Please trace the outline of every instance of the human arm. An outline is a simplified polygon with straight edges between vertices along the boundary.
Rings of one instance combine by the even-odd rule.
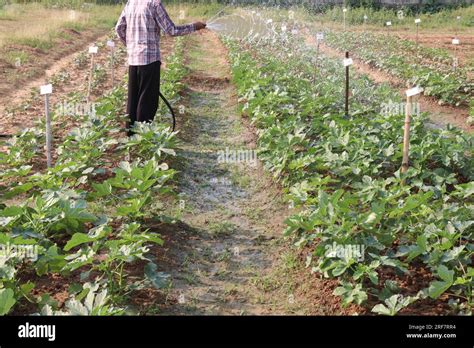
[[[158,0],[156,10],[156,20],[161,29],[167,34],[173,36],[179,36],[188,34],[198,30],[201,30],[205,28],[205,23],[198,22],[191,24],[178,26],[174,24],[174,23],[169,16],[161,1]]]
[[[120,40],[126,45],[126,34],[127,26],[125,14],[125,9],[124,9],[121,14],[115,28],[116,33]]]

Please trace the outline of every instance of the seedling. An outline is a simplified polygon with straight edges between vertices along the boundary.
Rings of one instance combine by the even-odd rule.
[[[52,165],[52,136],[51,123],[51,119],[49,111],[49,96],[52,92],[52,84],[47,84],[49,85],[44,85],[40,87],[40,94],[45,96],[45,105],[46,127],[46,145],[47,165],[49,169]]]

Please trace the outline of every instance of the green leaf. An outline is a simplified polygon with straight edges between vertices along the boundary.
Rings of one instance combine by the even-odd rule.
[[[428,289],[428,294],[431,298],[436,299],[453,285],[454,279],[454,271],[448,269],[445,265],[440,265],[437,269],[437,275],[444,281],[435,281],[431,283]]]
[[[430,284],[430,285],[428,289],[428,294],[431,298],[436,299],[447,290],[451,287],[452,284],[447,282],[439,281],[435,281]]]
[[[382,304],[377,304],[377,305],[373,307],[371,311],[375,313],[377,313],[383,315],[393,315],[389,308]]]
[[[23,210],[23,208],[22,207],[14,206],[10,206],[5,208],[0,212],[0,216],[8,217],[12,217],[17,216],[22,214]]]
[[[110,195],[112,191],[112,187],[110,183],[106,182],[104,182],[99,184],[97,183],[92,183],[92,186],[96,192],[96,196],[101,197],[105,196]]]
[[[440,265],[437,269],[437,272],[440,278],[446,282],[451,283],[453,282],[454,275],[454,271],[450,270],[445,266],[444,265]]]
[[[68,251],[78,245],[90,242],[95,240],[91,237],[86,234],[82,233],[75,233],[72,237],[67,243],[64,248],[65,251]]]
[[[170,275],[163,272],[157,272],[157,266],[154,262],[150,262],[145,266],[144,271],[146,277],[152,284],[152,285],[158,289],[162,289],[168,287],[170,282]]]
[[[16,186],[6,193],[5,192],[4,198],[6,199],[10,199],[16,196],[24,193],[29,191],[33,186],[33,184],[31,183],[28,183],[24,184]]]
[[[14,293],[12,289],[6,288],[8,289],[0,289],[0,315],[4,315],[7,314],[16,302],[15,298],[14,297]]]

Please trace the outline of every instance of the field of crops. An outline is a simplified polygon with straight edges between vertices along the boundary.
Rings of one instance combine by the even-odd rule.
[[[169,182],[176,172],[166,164],[167,157],[175,155],[176,139],[169,125],[140,125],[132,139],[121,136],[125,87],[122,83],[96,100],[94,113],[82,115],[78,120],[78,114],[62,115],[61,122],[67,122],[69,116],[80,126],[69,131],[57,148],[54,168],[46,169],[40,159],[44,145],[44,124],[26,129],[7,142],[7,151],[1,155],[2,173],[2,190],[1,235],[2,243],[15,251],[2,260],[0,313],[29,313],[28,302],[33,303],[37,282],[44,283],[46,274],[58,273],[62,279],[68,282],[71,298],[66,302],[62,311],[56,312],[57,302],[47,293],[41,293],[40,308],[32,310],[45,314],[114,315],[124,313],[117,303],[126,294],[124,267],[138,260],[146,262],[145,271],[148,277],[140,282],[159,283],[160,279],[152,272],[157,266],[145,256],[151,245],[163,245],[160,236],[145,226],[144,220],[154,218],[159,211],[158,202],[169,190]],[[180,81],[184,73],[182,58],[183,42],[177,41],[173,55],[169,56],[165,83],[162,87],[173,99],[180,90]],[[37,253],[34,262],[22,262],[19,245],[32,247],[27,251]],[[134,161],[125,161],[126,155],[134,157]],[[94,82],[99,80],[94,73]]]
[[[160,88],[177,113],[177,131],[173,131],[166,105],[161,103],[154,123],[136,123],[133,137],[125,134],[127,93],[126,50],[108,27],[89,43],[102,52],[95,59],[87,45],[39,80],[19,87],[16,97],[5,88],[2,92],[0,159],[0,315],[298,314],[361,315],[472,315],[474,307],[474,169],[472,124],[474,119],[473,48],[461,41],[463,51],[414,41],[404,29],[389,31],[380,23],[355,20],[362,12],[357,8],[343,28],[337,7],[320,14],[301,8],[184,4],[168,3],[171,16],[184,23],[199,18],[210,20],[205,33],[162,40],[163,64]],[[50,102],[53,132],[51,166],[47,166],[45,151],[49,128],[39,87],[46,82],[54,87]],[[43,55],[19,42],[6,45],[27,53],[31,64]],[[468,17],[457,30],[466,37],[474,35],[473,17]],[[407,99],[405,89],[422,88],[422,95]],[[0,64],[19,71],[24,67],[7,62],[0,51]],[[369,14],[387,20],[386,10]],[[346,51],[354,61],[343,60]],[[110,57],[111,43],[118,46]],[[446,10],[445,17],[459,13]],[[409,156],[405,169],[401,164]]]
[[[460,307],[471,311],[473,274],[472,261],[472,195],[473,183],[472,138],[456,130],[428,131],[423,127],[423,116],[414,120],[412,138],[412,168],[405,174],[400,173],[402,133],[393,131],[402,128],[403,120],[397,115],[384,117],[372,110],[389,96],[390,91],[375,86],[365,79],[354,81],[355,89],[352,118],[347,119],[339,99],[342,84],[339,61],[325,59],[316,73],[310,58],[316,52],[309,51],[293,37],[281,42],[260,43],[247,53],[231,43],[234,77],[245,104],[243,110],[249,114],[259,131],[260,158],[266,163],[266,167],[289,188],[290,199],[296,206],[303,206],[303,211],[288,218],[285,234],[296,236],[297,245],[314,249],[306,259],[313,272],[320,272],[329,277],[339,277],[341,284],[334,292],[343,297],[343,303],[371,304],[371,310],[380,314],[394,314],[413,303],[428,298],[437,299],[448,290],[467,301]],[[365,251],[363,260],[352,257],[335,258],[327,252],[335,245],[362,246]],[[418,282],[415,288],[404,289],[393,279],[423,279],[426,272],[432,273],[432,282]],[[295,55],[301,59],[289,59]]]

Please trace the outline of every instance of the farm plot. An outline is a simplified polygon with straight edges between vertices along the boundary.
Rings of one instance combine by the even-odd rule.
[[[467,106],[474,95],[474,83],[472,79],[471,68],[462,66],[453,68],[454,57],[444,50],[417,46],[415,42],[400,39],[395,37],[382,34],[327,31],[327,43],[331,46],[340,50],[348,50],[366,63],[376,68],[386,71],[411,85],[419,85],[425,88],[425,95],[436,97],[442,103]]]
[[[79,116],[75,120],[80,126],[71,130],[64,138],[55,155],[55,166],[45,169],[41,151],[44,145],[44,125],[24,130],[8,142],[6,153],[1,154],[2,203],[0,207],[0,236],[3,245],[8,245],[11,252],[2,260],[0,313],[30,314],[34,313],[53,314],[113,315],[133,312],[133,308],[126,306],[128,295],[135,290],[162,285],[163,280],[156,271],[156,266],[147,256],[151,246],[163,244],[160,236],[154,231],[153,224],[159,222],[160,200],[170,195],[171,181],[176,172],[165,163],[174,153],[176,142],[175,135],[167,124],[138,125],[134,136],[130,138],[122,137],[122,118],[125,88],[121,82],[116,88],[96,100],[95,112]],[[178,42],[167,64],[165,88],[171,98],[176,98],[181,85],[177,82],[183,78],[182,41]],[[135,272],[138,260],[143,272]],[[25,259],[25,253],[34,257]],[[132,273],[131,280],[126,279]],[[124,160],[129,155],[130,161]]]
[[[345,304],[356,303],[366,310],[381,314],[411,313],[428,314],[472,312],[472,264],[474,223],[472,219],[473,137],[453,129],[428,131],[423,125],[426,115],[414,115],[411,143],[412,149],[411,167],[405,175],[400,172],[403,116],[397,114],[381,115],[378,106],[390,99],[396,101],[398,94],[386,86],[376,87],[366,77],[351,81],[352,100],[350,117],[344,117],[343,92],[344,78],[342,62],[327,58],[317,60],[315,52],[287,31],[259,43],[239,43],[229,40],[234,77],[243,103],[243,109],[258,129],[259,156],[268,168],[286,187],[294,205],[302,208],[302,212],[289,218],[286,234],[307,251],[306,263],[310,270],[327,277],[340,279],[340,286],[333,292],[343,298]]]
[[[68,69],[59,69],[48,79],[58,96],[51,95],[50,103],[69,105],[92,101],[93,110],[77,113],[54,108],[53,166],[47,167],[44,154],[45,141],[44,105],[35,88],[7,107],[2,119],[2,150],[0,154],[0,244],[9,250],[0,260],[0,315],[41,315],[255,314],[472,315],[474,304],[474,182],[473,135],[453,126],[429,128],[430,112],[412,112],[410,125],[404,113],[410,109],[398,88],[423,86],[426,94],[456,110],[466,111],[472,100],[472,70],[469,64],[452,65],[450,52],[421,46],[383,34],[348,32],[324,28],[320,32],[333,52],[348,50],[371,66],[383,70],[400,84],[376,83],[368,75],[353,74],[353,63],[308,43],[308,28],[312,36],[319,29],[309,17],[298,23],[294,11],[226,6],[219,17],[217,4],[206,6],[175,6],[171,11],[182,20],[190,16],[212,15],[208,28],[221,33],[221,38],[210,32],[161,43],[174,52],[167,54],[160,89],[179,111],[178,133],[172,131],[163,102],[153,124],[136,124],[134,137],[124,136],[126,90],[124,48],[116,50],[117,84],[112,86],[109,76],[111,64],[106,48],[110,35],[95,42],[99,49],[92,72],[87,73],[91,57],[84,51],[63,62]],[[408,170],[401,168],[410,140]],[[403,125],[411,127],[410,137],[404,136]]]

